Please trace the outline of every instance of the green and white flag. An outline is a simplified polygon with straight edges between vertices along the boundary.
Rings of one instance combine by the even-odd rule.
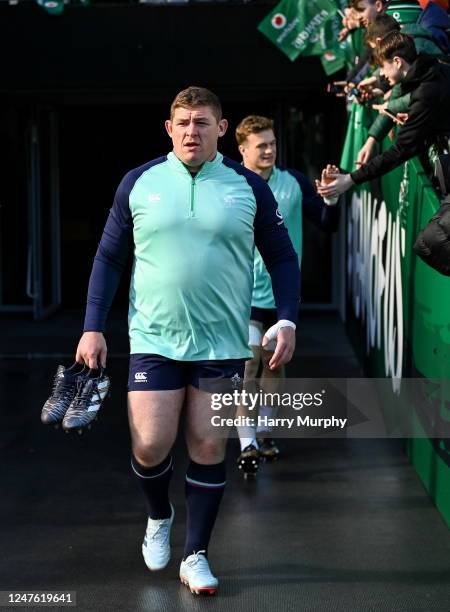
[[[340,47],[340,45],[335,46],[337,47],[332,47],[323,53],[321,60],[322,66],[327,76],[329,76],[342,69],[346,64],[346,57],[345,50]]]
[[[293,62],[300,54],[307,55],[321,55],[327,51],[332,41],[326,41],[327,33],[325,24],[334,17],[337,11],[336,1],[332,0],[282,0],[263,20],[258,26],[258,30],[266,36]]]
[[[64,0],[36,0],[38,5],[42,7],[50,14],[56,15],[60,15],[63,11],[64,7]]]
[[[337,0],[337,11],[333,18],[327,21],[324,28],[323,40],[326,46],[321,55],[321,60],[322,66],[327,76],[331,75],[345,67],[347,60],[347,41],[339,42],[339,34],[342,28],[342,11],[346,5],[346,0]]]

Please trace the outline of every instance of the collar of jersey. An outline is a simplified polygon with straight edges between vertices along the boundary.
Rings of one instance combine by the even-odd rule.
[[[271,173],[267,182],[270,185],[276,182],[277,178],[277,173],[278,175],[279,170],[275,164],[272,169]]]
[[[199,171],[196,176],[196,178],[200,175],[202,177],[206,175],[221,164],[223,159],[223,155],[217,151],[215,158],[213,160],[204,162],[204,163]],[[190,173],[186,166],[183,163],[172,151],[166,156],[173,169],[179,172],[190,175]]]

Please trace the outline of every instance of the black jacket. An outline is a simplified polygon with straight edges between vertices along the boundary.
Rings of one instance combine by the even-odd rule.
[[[385,174],[409,159],[425,151],[433,142],[439,133],[450,133],[450,66],[440,63],[436,58],[421,53],[411,66],[401,86],[403,94],[411,92],[411,99],[408,111],[409,119],[400,129],[395,143],[383,153],[377,156],[357,170],[350,174],[356,185]]]
[[[417,255],[419,255],[424,262],[442,274],[450,277],[450,201],[446,200],[420,233],[413,247]]]

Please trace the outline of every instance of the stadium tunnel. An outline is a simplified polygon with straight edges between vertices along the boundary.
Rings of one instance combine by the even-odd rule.
[[[316,58],[309,58],[299,65],[279,56],[255,29],[268,6],[205,5],[175,6],[136,6],[68,7],[60,17],[51,17],[33,3],[14,7],[0,6],[3,57],[9,57],[3,71],[0,128],[2,134],[0,152],[5,173],[1,223],[2,258],[0,304],[2,311],[31,310],[37,319],[58,307],[82,307],[84,299],[79,287],[87,286],[90,263],[118,183],[126,171],[166,152],[170,143],[163,127],[171,101],[178,90],[190,84],[203,84],[218,93],[231,126],[220,145],[221,153],[239,159],[233,129],[247,113],[267,114],[276,120],[279,163],[299,167],[313,179],[327,160],[339,158],[340,137],[345,133],[345,109],[336,112],[333,99],[325,93],[326,80]],[[303,278],[304,301],[336,307],[338,299],[336,256],[332,257],[332,240],[307,225]],[[127,290],[122,290],[117,305],[124,304]],[[29,218],[28,228],[22,221]]]
[[[3,60],[0,88],[0,156],[2,171],[0,211],[0,354],[1,408],[5,423],[0,438],[5,496],[1,509],[4,550],[0,589],[76,591],[80,610],[196,610],[199,604],[178,583],[175,565],[157,576],[149,576],[139,555],[143,523],[141,501],[128,474],[129,448],[124,400],[128,349],[124,317],[127,301],[127,283],[122,281],[109,326],[110,371],[115,392],[99,423],[85,436],[64,436],[39,424],[39,412],[57,363],[70,360],[80,330],[91,262],[118,183],[126,171],[168,151],[169,143],[163,124],[175,92],[191,84],[205,85],[218,94],[231,127],[218,148],[231,158],[238,159],[233,127],[248,113],[274,116],[278,142],[278,161],[315,177],[326,162],[339,162],[347,122],[346,107],[324,93],[327,80],[317,57],[290,63],[255,28],[274,3],[194,3],[164,6],[119,2],[94,2],[88,7],[69,5],[59,17],[50,16],[32,2],[20,2],[16,7],[0,1],[0,47]],[[450,542],[446,526],[411,466],[400,442],[380,440],[284,440],[284,459],[263,469],[256,482],[244,485],[235,467],[236,440],[230,441],[228,488],[211,554],[221,581],[221,598],[214,602],[215,609],[260,610],[392,610],[409,612],[450,609],[449,571]],[[288,373],[296,377],[363,377],[363,359],[348,340],[345,324],[345,225],[331,238],[305,222],[302,279],[303,308],[297,351]],[[176,511],[183,516],[182,473],[172,483]],[[181,524],[174,529],[174,557],[179,556],[183,533]],[[182,439],[174,451],[177,465],[185,463]]]

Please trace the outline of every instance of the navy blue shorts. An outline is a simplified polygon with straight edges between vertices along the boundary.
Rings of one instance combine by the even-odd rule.
[[[232,392],[236,389],[241,390],[246,359],[211,360],[195,361],[179,361],[170,359],[160,355],[152,354],[130,354],[128,385],[128,391],[171,390],[180,389],[190,385],[214,393],[227,393]]]

